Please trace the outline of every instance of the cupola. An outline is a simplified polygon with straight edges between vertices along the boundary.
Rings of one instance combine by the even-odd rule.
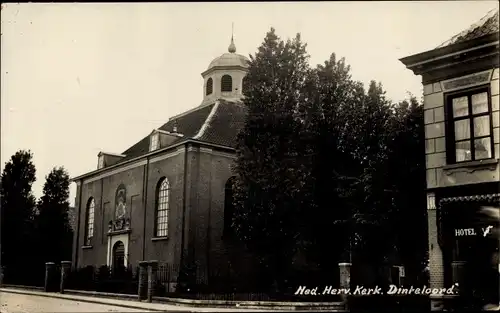
[[[243,79],[248,71],[248,65],[249,59],[242,55],[236,53],[237,50],[234,41],[234,37],[232,34],[230,44],[228,47],[228,52],[223,54],[211,61],[206,71],[201,74],[204,80],[203,97],[202,105],[207,104],[219,99],[223,99],[235,101],[240,99],[243,95],[242,86],[243,88]]]

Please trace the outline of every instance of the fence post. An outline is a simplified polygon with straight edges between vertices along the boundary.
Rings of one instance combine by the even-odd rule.
[[[55,267],[55,263],[53,262],[46,262],[45,265],[45,279],[44,290],[45,292],[49,292],[52,291],[53,277],[53,272]]]
[[[158,265],[158,261],[150,261],[148,264],[148,289],[147,296],[148,302],[152,302],[152,298],[155,293],[156,289],[157,271]]]
[[[146,261],[140,261],[139,264],[139,272],[138,293],[138,297],[139,301],[145,299],[147,294],[148,282],[148,268],[147,270],[148,262]]]
[[[60,293],[63,294],[64,292],[65,287],[67,283],[67,279],[71,269],[71,261],[61,261],[61,268],[60,287]]]
[[[344,289],[345,290],[350,290],[351,286],[351,268],[352,264],[350,263],[339,263],[340,277],[340,288]],[[341,294],[341,297],[343,301],[347,301],[347,295],[345,294]]]

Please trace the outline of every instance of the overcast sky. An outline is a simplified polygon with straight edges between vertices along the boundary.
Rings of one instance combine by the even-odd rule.
[[[205,3],[55,4],[10,3],[2,5],[1,20],[1,171],[12,154],[21,149],[31,149],[37,170],[37,181],[34,186],[35,196],[40,197],[46,176],[54,166],[64,166],[72,177],[96,169],[98,151],[120,153],[173,116],[199,105],[202,99],[203,81],[200,74],[214,58],[227,51],[231,35],[231,22],[235,23],[234,36],[238,54],[254,54],[270,27],[274,27],[278,35],[285,39],[299,32],[307,43],[312,65],[323,63],[333,51],[351,65],[353,77],[367,84],[373,79],[381,82],[393,102],[406,98],[408,91],[422,97],[421,78],[405,68],[398,58],[432,49],[477,21],[492,9],[499,7],[497,1],[464,1],[416,2],[389,1],[384,2]],[[72,184],[70,202],[74,202],[75,188]]]

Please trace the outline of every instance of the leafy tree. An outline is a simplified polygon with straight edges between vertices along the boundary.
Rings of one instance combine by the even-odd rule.
[[[355,143],[351,138],[353,126],[355,122],[352,117],[355,110],[359,110],[364,94],[362,86],[350,78],[350,68],[342,57],[339,61],[333,53],[329,60],[312,71],[308,78],[307,100],[301,106],[300,114],[305,117],[305,121],[301,139],[301,146],[306,148],[300,155],[311,155],[306,165],[312,170],[304,186],[304,194],[313,196],[307,202],[307,209],[303,210],[302,220],[307,224],[301,229],[306,235],[308,245],[306,249],[309,256],[309,260],[317,263],[323,271],[337,271],[336,267],[331,266],[340,260],[342,252],[348,252],[348,245],[343,246],[342,242],[348,243],[348,228],[346,223],[341,224],[335,222],[345,220],[351,215],[352,206],[349,202],[349,195],[346,191],[350,185],[359,180],[356,176],[356,164],[352,157],[349,145]],[[336,239],[336,246],[331,245],[332,238]]]
[[[389,157],[390,161],[389,170],[390,182],[394,191],[394,205],[397,209],[392,228],[396,237],[396,245],[401,262],[407,267],[408,277],[417,277],[421,274],[426,262],[427,240],[426,196],[424,187],[426,183],[425,166],[425,145],[423,108],[413,96],[409,101],[402,101],[396,108],[392,124],[389,130],[391,134],[391,139],[389,143]]]
[[[68,213],[69,209],[69,175],[63,167],[54,168],[46,177],[42,196],[37,204],[38,212],[36,219],[36,229],[41,249],[39,253],[44,262],[56,262],[66,260],[71,260],[72,242],[72,230],[69,221]]]
[[[306,52],[306,45],[302,43],[299,34],[292,40],[283,41],[275,34],[275,30],[271,28],[255,56],[250,56],[249,72],[246,77],[249,86],[244,92],[244,103],[248,110],[248,117],[244,128],[238,137],[237,162],[236,171],[238,178],[235,188],[235,229],[238,236],[259,259],[273,279],[279,284],[286,278],[284,273],[291,262],[298,232],[298,218],[302,196],[301,189],[307,173],[303,163],[298,161],[298,134],[303,124],[294,114],[303,98],[308,72],[308,56]]]
[[[245,125],[238,137],[236,171],[238,179],[235,185],[236,211],[234,223],[238,236],[269,270],[269,276],[281,284],[298,249],[310,264],[322,269],[326,276],[333,277],[328,270],[337,271],[332,265],[343,259],[370,264],[375,268],[387,262],[402,263],[410,267],[412,274],[417,274],[425,257],[426,243],[425,193],[425,169],[422,106],[414,99],[394,105],[387,99],[381,84],[372,81],[366,91],[361,83],[351,79],[350,70],[344,59],[337,60],[334,53],[324,64],[312,69],[307,64],[308,57],[299,35],[292,41],[282,42],[271,28],[255,56],[251,58],[244,100],[248,113]]]
[[[1,238],[2,242],[1,249],[1,257],[2,265],[7,268],[7,276],[12,273],[17,269],[25,267],[31,260],[29,255],[32,247],[33,221],[35,205],[36,200],[32,193],[32,186],[36,179],[36,171],[33,161],[33,154],[29,151],[20,150],[14,154],[6,164],[1,177],[1,220],[2,224],[1,231]]]

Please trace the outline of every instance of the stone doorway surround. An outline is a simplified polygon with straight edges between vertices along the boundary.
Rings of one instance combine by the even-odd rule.
[[[114,267],[113,261],[114,257],[113,252],[115,244],[120,241],[124,244],[124,266],[127,267],[129,263],[129,250],[130,232],[131,232],[129,219],[125,218],[114,220],[109,222],[108,234],[107,257],[107,267]]]

